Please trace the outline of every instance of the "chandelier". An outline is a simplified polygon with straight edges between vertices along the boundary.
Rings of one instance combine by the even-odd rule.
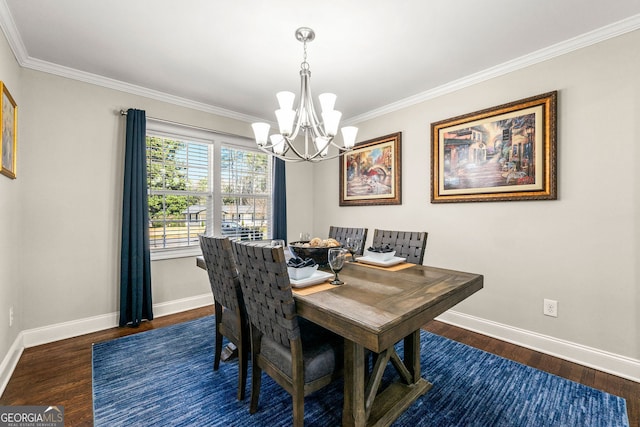
[[[320,103],[322,122],[318,118],[311,94],[310,79],[311,74],[309,65],[307,61],[307,42],[314,41],[315,35],[313,29],[302,27],[296,30],[295,35],[297,40],[304,44],[304,56],[300,72],[301,79],[300,90],[300,97],[297,109],[292,110],[296,94],[286,91],[276,93],[280,109],[275,111],[280,133],[269,136],[270,125],[262,122],[252,124],[257,145],[262,150],[285,161],[299,162],[304,161],[315,162],[335,158],[353,149],[358,128],[351,126],[341,128],[343,143],[341,147],[335,141],[342,112],[334,110],[336,95],[331,93],[320,94],[318,98]],[[301,132],[303,137],[295,141]]]

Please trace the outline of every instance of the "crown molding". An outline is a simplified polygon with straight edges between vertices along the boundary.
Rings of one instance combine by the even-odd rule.
[[[415,95],[403,99],[371,111],[351,118],[343,123],[350,125],[379,117],[440,96],[507,74],[592,45],[636,30],[640,29],[640,13],[620,21],[562,42],[495,66]]]
[[[127,93],[161,101],[171,104],[185,107],[245,122],[253,122],[262,120],[262,119],[215,106],[172,95],[167,93],[120,81],[95,74],[89,73],[41,60],[28,57],[22,61],[21,65],[26,68],[51,74],[120,91]]]
[[[5,0],[0,0],[0,27],[4,33],[18,63],[22,66],[22,58],[27,57],[26,49],[23,43],[12,16],[9,10]]]

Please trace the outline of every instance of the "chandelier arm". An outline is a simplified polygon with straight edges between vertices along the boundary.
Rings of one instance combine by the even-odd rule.
[[[345,152],[353,150],[353,148],[349,148],[342,146],[339,145],[334,142],[335,141],[335,137],[330,140],[330,145],[342,152]]]
[[[290,148],[288,148],[281,154],[274,153],[273,151],[268,150],[266,146],[264,147],[258,147],[265,153],[278,158],[282,160],[287,162],[296,163],[305,161],[314,163],[318,163],[325,160],[330,160],[342,156],[347,153],[353,150],[337,146],[337,153],[321,157],[319,152],[315,153],[313,156],[305,157],[294,148],[290,145],[291,149],[296,156],[297,157],[289,157],[286,155]]]
[[[302,69],[300,73],[301,75],[301,100],[300,104],[304,109],[300,109],[300,113],[306,113],[306,118],[302,117],[303,121],[305,119],[305,123],[312,132],[314,137],[314,139],[320,136],[327,136],[321,126],[317,116],[311,93],[311,85],[310,80],[311,74],[309,69]]]
[[[298,119],[297,120],[297,115],[296,113],[296,118],[294,122],[295,124],[292,134],[287,137],[287,139],[291,139],[291,141],[295,140],[297,137],[301,128],[302,128],[300,123]]]
[[[290,149],[294,154],[304,160],[305,159],[309,157],[308,154],[308,148],[305,141],[305,145],[305,151],[306,152],[302,153],[295,147],[293,140],[288,137],[285,137],[288,147],[284,154]]]
[[[333,159],[341,156],[345,154],[347,152],[345,151],[340,151],[337,153],[332,155],[328,155],[323,157],[318,158],[319,153],[315,156],[310,159],[309,160],[309,161],[314,162],[319,162],[321,161]]]
[[[291,140],[295,140],[298,136],[299,132],[303,127],[302,119],[302,114],[301,114],[304,110],[305,95],[304,94],[304,82],[303,78],[301,77],[300,90],[300,97],[294,118],[294,128],[292,133],[290,136]],[[302,69],[300,73],[302,77],[302,74]]]

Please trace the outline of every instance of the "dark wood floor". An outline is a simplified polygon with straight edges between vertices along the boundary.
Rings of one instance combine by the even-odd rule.
[[[213,314],[212,306],[154,319],[150,322],[145,322],[138,328],[115,328],[31,348],[25,349],[19,362],[0,400],[0,405],[64,405],[66,426],[89,426],[93,425],[92,408],[92,385],[91,348],[92,344]],[[434,321],[424,326],[427,330],[466,344],[548,372],[621,397],[626,399],[630,423],[631,427],[640,427],[640,384],[573,363],[439,322]]]

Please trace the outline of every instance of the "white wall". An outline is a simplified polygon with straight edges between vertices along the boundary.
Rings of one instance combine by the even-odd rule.
[[[330,225],[367,226],[372,237],[374,228],[429,231],[425,264],[485,274],[485,288],[453,309],[464,314],[638,360],[640,356],[640,285],[638,275],[640,248],[640,154],[640,30],[419,104],[360,124],[359,142],[401,130],[403,139],[402,156],[402,206],[338,207],[336,201],[338,186],[338,161],[328,162],[315,168],[317,197],[314,233],[323,233]],[[559,90],[558,123],[558,167],[559,199],[555,201],[533,201],[439,204],[430,204],[430,123],[554,90]],[[543,298],[559,301],[559,316],[553,319],[542,314]]]

